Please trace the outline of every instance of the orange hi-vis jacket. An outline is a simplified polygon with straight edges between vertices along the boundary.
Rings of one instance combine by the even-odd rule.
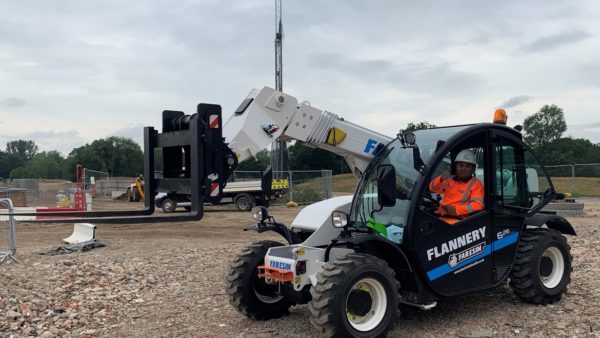
[[[456,211],[456,215],[450,215],[460,218],[464,218],[474,212],[484,210],[484,187],[480,180],[474,177],[464,183],[452,177],[442,182],[440,175],[431,181],[429,185],[429,190],[434,193],[443,194],[443,198],[440,205],[444,206],[451,205],[455,207]],[[444,209],[440,207],[438,210],[442,216],[448,215],[447,214]]]

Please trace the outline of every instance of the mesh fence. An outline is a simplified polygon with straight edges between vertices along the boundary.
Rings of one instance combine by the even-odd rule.
[[[108,173],[84,168],[85,191],[91,193],[93,198],[100,198],[104,200],[110,198],[111,194],[111,190],[109,190],[110,177]]]
[[[319,201],[332,197],[332,170],[308,170],[305,171],[273,172],[273,176],[278,178],[274,186],[277,197],[272,204],[284,204],[291,201],[301,204],[313,203]],[[261,171],[235,171],[233,177],[233,181],[253,181],[260,180],[263,174]],[[278,188],[283,184],[287,183],[287,188]]]
[[[0,213],[0,264],[10,257],[18,262],[14,256],[16,249],[15,224],[13,216],[1,216],[4,212],[5,213],[13,212],[12,206],[12,202],[4,198],[0,198],[0,208],[1,206]]]
[[[280,172],[278,177],[288,178],[288,189],[284,191],[283,197],[279,199],[275,202],[285,203],[284,202],[292,201],[301,204],[308,204],[327,199],[332,197],[332,170],[316,170],[312,171],[300,171]]]
[[[577,197],[587,196],[594,197],[600,197],[600,163],[591,163],[589,164],[555,165],[545,166],[546,170],[551,178],[554,185],[557,191],[571,194]]]

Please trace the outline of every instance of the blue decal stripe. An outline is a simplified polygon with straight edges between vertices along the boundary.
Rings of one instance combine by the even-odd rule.
[[[487,256],[491,254],[491,252],[499,250],[505,247],[517,242],[519,232],[514,232],[500,239],[493,242],[489,246],[487,245],[483,252],[459,264],[453,268],[450,267],[448,263],[442,265],[427,272],[428,278],[432,281],[451,272],[469,264],[479,259]]]
[[[495,251],[499,250],[505,247],[517,242],[518,238],[518,232],[514,232],[492,243],[493,249]]]

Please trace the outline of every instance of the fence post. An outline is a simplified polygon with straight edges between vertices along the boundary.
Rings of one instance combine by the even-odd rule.
[[[289,196],[289,201],[293,201],[293,182],[292,184],[293,178],[292,172],[290,169],[289,174],[288,186]]]
[[[576,190],[575,181],[575,164],[572,164],[571,167],[571,193],[574,194],[575,194],[575,188]]]

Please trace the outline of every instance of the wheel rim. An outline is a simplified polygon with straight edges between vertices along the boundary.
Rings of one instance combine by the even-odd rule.
[[[565,261],[561,251],[555,247],[550,247],[545,250],[542,256],[542,260],[540,263],[540,278],[543,286],[549,289],[555,288],[561,281],[563,277],[565,268]],[[543,268],[544,262],[546,266]],[[548,266],[549,263],[552,266]]]
[[[175,209],[174,202],[168,201],[166,202],[165,203],[165,209],[168,211],[173,211]]]
[[[350,291],[346,300],[346,315],[351,326],[356,330],[364,332],[372,330],[381,323],[386,312],[387,304],[387,300],[385,288],[378,280],[371,278],[364,278],[355,283],[350,290]],[[369,309],[365,311],[357,311],[349,306],[351,298],[350,296],[355,290],[369,295],[371,303]]]
[[[283,299],[284,297],[280,295],[275,295],[264,294],[267,292],[274,292],[270,289],[272,289],[276,286],[267,284],[263,279],[259,278],[256,273],[254,276],[253,289],[254,293],[258,299],[262,302],[267,304],[271,304],[276,303]]]
[[[249,203],[248,199],[243,197],[239,199],[238,200],[238,207],[243,210],[247,210]]]

